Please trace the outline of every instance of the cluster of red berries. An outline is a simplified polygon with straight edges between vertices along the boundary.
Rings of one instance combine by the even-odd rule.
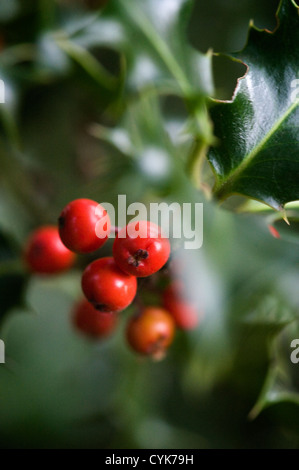
[[[116,328],[119,312],[127,308],[133,301],[137,292],[137,278],[147,277],[159,271],[168,261],[170,254],[170,241],[163,236],[159,227],[148,221],[136,221],[117,231],[113,247],[113,256],[96,259],[85,268],[82,277],[82,288],[85,298],[76,305],[73,314],[73,321],[77,328],[86,334],[98,338],[108,335]],[[46,226],[35,231],[28,240],[25,250],[25,261],[33,272],[44,274],[54,274],[70,268],[73,264],[77,253],[90,253],[99,249],[107,240],[112,229],[109,217],[105,209],[96,202],[88,199],[78,199],[69,203],[63,210],[58,220],[58,228],[54,226]],[[127,327],[127,339],[132,348],[139,353],[157,358],[162,357],[173,339],[176,326],[183,329],[192,329],[198,324],[198,316],[195,307],[184,300],[182,284],[178,281],[169,285],[162,294],[162,307],[152,306],[142,307],[129,321]]]

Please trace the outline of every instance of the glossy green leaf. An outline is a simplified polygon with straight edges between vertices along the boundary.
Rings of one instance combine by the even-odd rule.
[[[299,139],[298,135],[299,117],[298,82],[297,76],[299,61],[299,10],[293,0],[282,0],[278,13],[279,27],[273,32],[257,30],[253,25],[250,29],[248,43],[243,51],[233,54],[234,59],[246,63],[248,70],[244,77],[240,79],[232,101],[219,103],[210,111],[215,125],[215,134],[220,144],[211,150],[208,157],[216,176],[216,182],[214,190],[216,197],[222,200],[233,194],[241,194],[261,201],[278,210],[282,209],[285,203],[299,199],[298,177],[299,173]]]

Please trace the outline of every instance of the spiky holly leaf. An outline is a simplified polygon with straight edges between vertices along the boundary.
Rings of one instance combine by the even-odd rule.
[[[282,0],[278,12],[278,27],[274,32],[262,31],[251,25],[247,45],[243,51],[233,54],[233,57],[247,65],[247,72],[243,78],[239,80],[232,102],[221,102],[210,111],[215,127],[215,134],[219,140],[219,145],[209,151],[208,158],[216,174],[215,195],[220,199],[224,199],[233,194],[241,194],[261,201],[278,210],[282,209],[285,203],[299,199],[299,95],[297,74],[299,70],[299,9],[293,0]]]

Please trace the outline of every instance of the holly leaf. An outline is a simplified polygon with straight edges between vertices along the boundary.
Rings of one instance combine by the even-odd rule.
[[[138,88],[154,83],[162,83],[173,88],[179,87],[185,95],[204,94],[212,93],[212,81],[210,73],[211,54],[204,55],[192,48],[188,41],[186,31],[193,2],[189,0],[145,0],[141,3],[137,0],[112,0],[102,14],[86,28],[73,35],[73,41],[82,47],[105,45],[125,53],[128,65],[129,85]]]
[[[193,0],[145,0],[141,2],[137,0],[111,0],[98,17],[92,17],[83,27],[69,26],[64,29],[69,35],[60,41],[60,45],[66,50],[91,50],[98,47],[104,47],[115,50],[122,58],[121,62],[126,79],[125,85],[129,92],[138,92],[145,88],[152,88],[159,91],[180,96],[185,100],[191,113],[195,118],[197,135],[209,144],[212,142],[211,126],[205,108],[205,100],[207,96],[213,94],[213,85],[211,69],[211,53],[203,54],[195,50],[189,43],[187,36],[187,26],[193,4]],[[63,46],[67,43],[68,47]]]
[[[234,59],[247,65],[247,73],[239,81],[232,101],[218,103],[211,111],[215,134],[219,141],[219,145],[211,149],[208,155],[208,159],[212,166],[216,177],[214,192],[217,198],[223,200],[235,193],[259,200],[277,210],[282,210],[286,203],[299,199],[298,177],[299,173],[299,139],[298,135],[299,115],[298,82],[297,76],[299,60],[299,9],[293,0],[282,0],[278,12],[278,26],[274,32],[259,30],[251,25],[247,44],[243,51],[233,54]]]
[[[269,364],[269,368],[262,388],[259,396],[255,404],[250,413],[249,417],[254,418],[267,408],[283,404],[288,403],[293,405],[293,412],[295,412],[298,420],[299,406],[299,398],[298,375],[297,371],[298,365],[297,351],[298,339],[293,342],[294,338],[298,338],[298,316],[273,340],[270,349],[270,356],[271,360]]]

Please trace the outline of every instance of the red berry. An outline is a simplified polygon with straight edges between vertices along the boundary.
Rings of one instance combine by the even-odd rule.
[[[170,254],[170,241],[162,235],[160,227],[153,223],[145,221],[131,222],[119,232],[114,242],[113,249],[113,254],[116,262],[123,271],[138,277],[143,277],[151,275],[161,269],[168,259]]]
[[[56,226],[44,226],[33,232],[27,241],[24,252],[24,258],[27,265],[32,272],[43,274],[54,274],[66,270],[71,267],[75,259],[75,254],[65,247],[61,240]]]
[[[175,324],[173,319],[167,311],[158,307],[146,307],[140,314],[131,318],[128,323],[126,332],[128,342],[134,351],[144,355],[148,355],[156,359],[160,359],[163,358],[167,349],[173,340],[175,331]]]
[[[196,308],[189,300],[185,298],[184,293],[184,288],[182,282],[176,281],[171,284],[164,290],[162,300],[163,298],[163,306],[172,316],[175,322],[177,327],[186,330],[191,330],[197,327],[200,319],[200,316]]]
[[[88,265],[83,273],[82,280],[82,288],[86,297],[94,306],[98,310],[104,312],[119,311],[124,309],[130,305],[136,295],[137,287],[137,281],[135,277],[125,273],[118,267],[112,257],[106,257],[97,260]]]
[[[61,239],[65,246],[74,252],[87,253],[97,250],[104,244],[108,237],[110,230],[110,220],[107,211],[99,204],[93,200],[85,199],[78,199],[69,203],[63,210],[58,220],[59,224],[59,231]]]
[[[107,313],[101,312],[95,309],[92,304],[85,299],[82,299],[79,303],[75,305],[72,318],[73,322],[77,329],[89,336],[96,338],[100,338],[108,336],[115,330],[117,323],[118,318],[116,312]]]

